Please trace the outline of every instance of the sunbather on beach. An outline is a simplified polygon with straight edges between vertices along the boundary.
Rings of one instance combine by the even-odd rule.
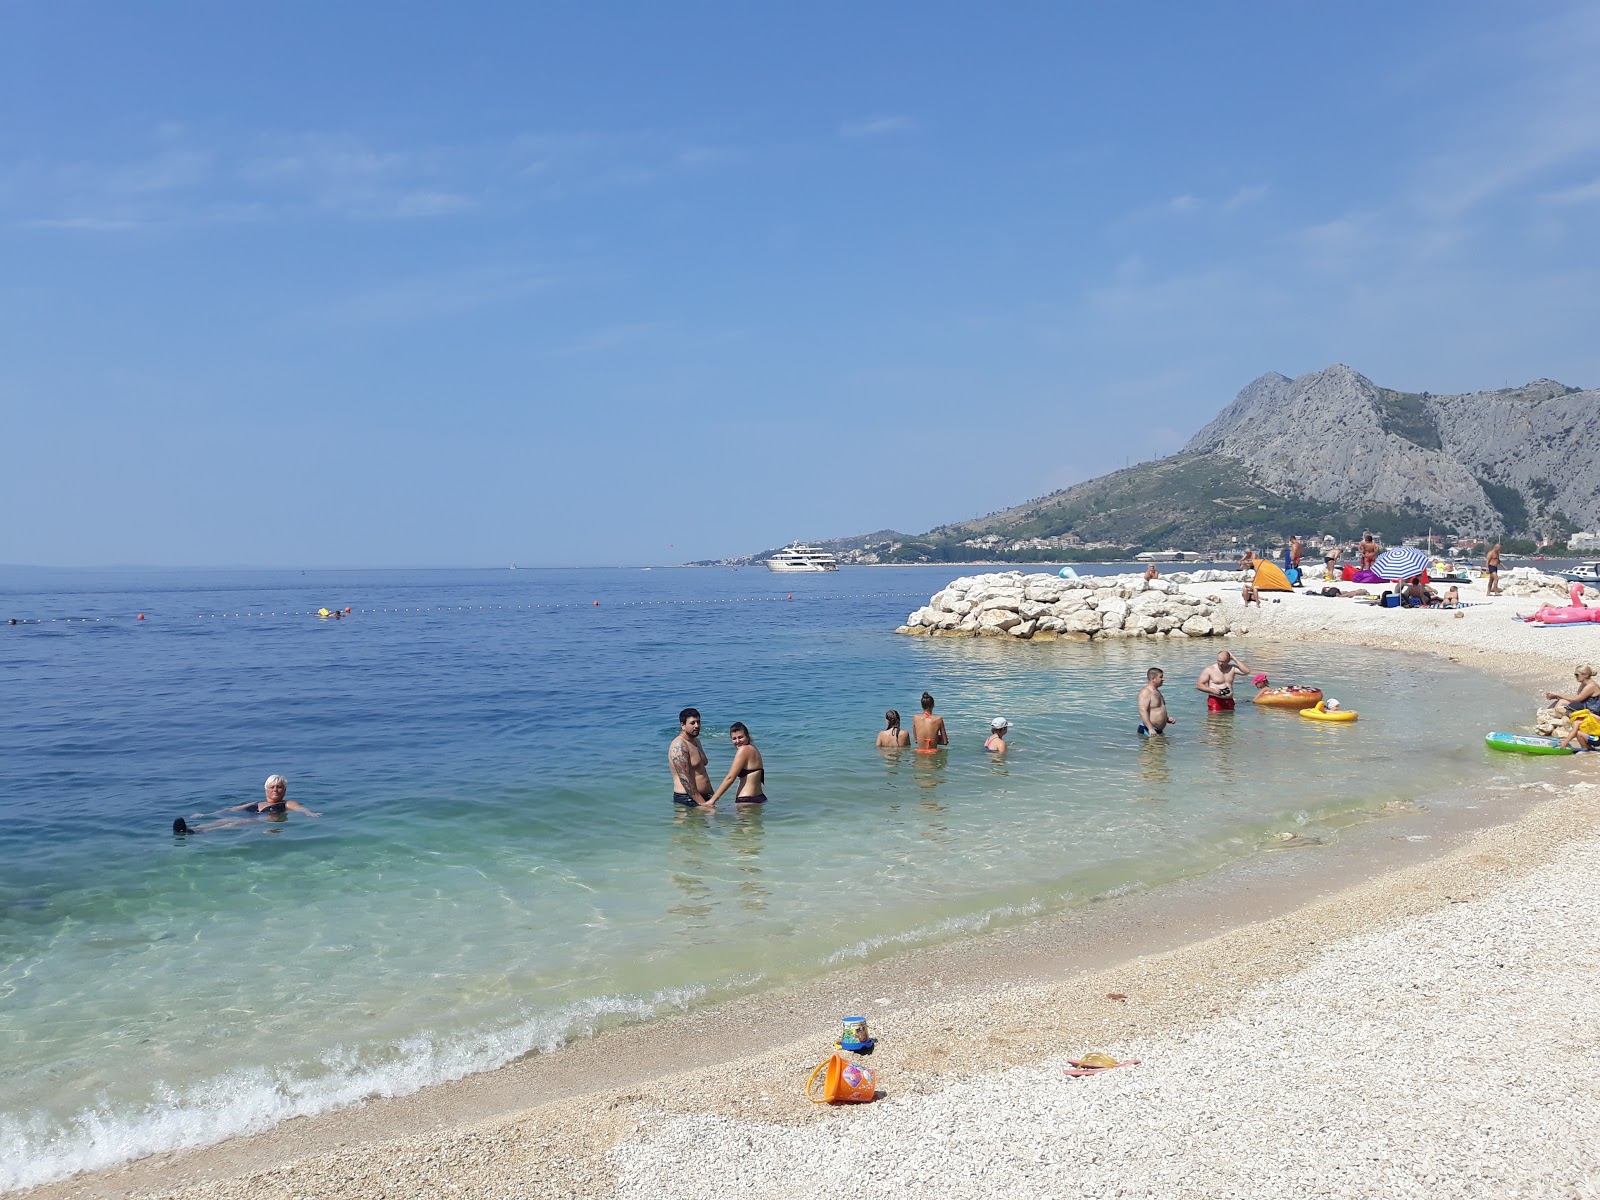
[[[918,750],[927,754],[950,744],[943,719],[933,714],[935,702],[931,694],[924,691],[920,701],[922,712],[913,719],[913,736]]]
[[[1165,698],[1161,690],[1164,680],[1164,672],[1159,668],[1152,667],[1147,670],[1147,682],[1138,695],[1138,707],[1140,722],[1138,729],[1141,734],[1164,735],[1165,727],[1176,722],[1168,713]]]
[[[322,816],[287,797],[287,781],[285,777],[275,774],[268,777],[264,784],[265,798],[261,801],[227,807],[210,814],[193,814],[190,819],[217,818],[198,825],[190,825],[184,817],[178,817],[173,824],[174,833],[198,833],[220,828],[244,826],[252,823],[247,816],[230,816],[226,814],[246,814],[282,817],[292,810],[316,817]]]
[[[767,800],[764,791],[764,764],[761,754],[752,741],[748,728],[741,722],[734,722],[730,728],[730,739],[735,748],[734,757],[726,777],[708,802],[713,806],[737,780],[736,804],[764,804]]]
[[[1457,586],[1451,585],[1445,593],[1441,607],[1445,609],[1459,609],[1461,605],[1459,590]]]
[[[885,713],[886,729],[877,733],[876,746],[882,748],[901,748],[909,745],[911,740],[909,733],[901,728],[901,718],[898,710],[891,709]]]
[[[1438,595],[1431,587],[1423,583],[1420,575],[1412,578],[1406,582],[1400,593],[1404,602],[1409,605],[1420,606],[1427,606],[1438,601]]]
[[[1218,654],[1216,662],[1207,666],[1197,680],[1196,688],[1207,696],[1208,711],[1229,711],[1234,709],[1233,689],[1238,676],[1249,672],[1246,665],[1224,650]]]
[[[679,713],[680,733],[669,745],[669,761],[674,803],[684,807],[709,807],[713,789],[709,778],[707,754],[700,743],[701,715],[697,709],[690,707]]]

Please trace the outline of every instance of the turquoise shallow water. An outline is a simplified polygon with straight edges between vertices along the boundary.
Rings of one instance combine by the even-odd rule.
[[[1254,708],[1208,717],[1191,683],[1218,644],[1203,640],[1042,645],[900,638],[889,631],[952,574],[948,567],[803,576],[724,571],[11,573],[0,579],[0,613],[44,622],[0,629],[0,670],[7,702],[0,859],[0,1029],[8,1084],[0,1098],[0,1187],[14,1187],[477,1071],[602,1029],[1209,869],[1259,851],[1278,830],[1329,831],[1399,798],[1429,801],[1485,767],[1480,734],[1527,705],[1504,686],[1431,659],[1327,647],[1234,647],[1277,681],[1314,681],[1362,712],[1358,725],[1333,727]],[[767,758],[769,807],[687,814],[669,804],[664,758],[679,707],[702,708],[716,780],[729,760],[727,723],[745,720]],[[175,839],[172,817],[258,798],[265,775],[287,774],[291,795],[323,814]],[[924,687],[937,696],[955,745],[941,756],[878,752],[871,745],[886,706],[910,715]],[[1150,663],[1165,666],[1177,729],[1166,745],[1134,736],[1134,696]],[[1011,718],[1015,749],[1002,763],[980,749],[991,716]],[[357,610],[339,623],[304,616],[321,605]]]

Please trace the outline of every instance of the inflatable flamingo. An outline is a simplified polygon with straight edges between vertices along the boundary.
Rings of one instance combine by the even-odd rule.
[[[1600,607],[1586,607],[1582,600],[1584,584],[1573,582],[1569,590],[1570,605],[1565,607],[1543,606],[1528,620],[1548,624],[1565,624],[1587,622],[1600,622]]]

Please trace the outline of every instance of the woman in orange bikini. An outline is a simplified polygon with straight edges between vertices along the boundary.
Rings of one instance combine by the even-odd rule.
[[[948,745],[949,741],[943,719],[933,715],[934,699],[930,693],[924,692],[921,697],[922,712],[913,719],[913,736],[919,753],[931,753]]]

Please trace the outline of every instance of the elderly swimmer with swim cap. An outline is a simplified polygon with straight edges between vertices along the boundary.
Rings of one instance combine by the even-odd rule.
[[[189,825],[185,818],[179,817],[173,823],[173,833],[195,833],[233,826],[252,824],[247,818],[224,816],[230,813],[246,813],[254,815],[285,816],[290,809],[314,817],[322,816],[297,802],[287,798],[287,780],[283,775],[273,774],[264,783],[265,798],[261,801],[247,803],[222,809],[210,814],[192,814],[195,819],[211,816],[221,818],[199,826]]]

